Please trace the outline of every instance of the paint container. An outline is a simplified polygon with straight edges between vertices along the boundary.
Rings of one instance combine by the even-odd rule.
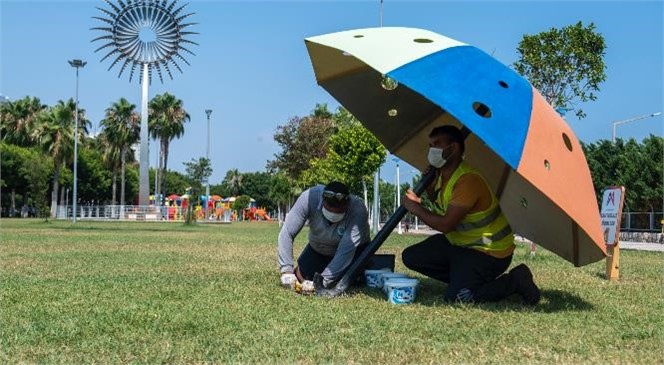
[[[387,280],[386,285],[388,289],[387,298],[390,303],[397,304],[410,304],[415,300],[417,292],[417,287],[419,283],[419,280],[411,278],[394,278]]]

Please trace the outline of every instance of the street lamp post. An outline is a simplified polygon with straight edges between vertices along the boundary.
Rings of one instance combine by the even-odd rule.
[[[393,158],[393,162],[394,160],[396,164],[396,190],[395,188],[396,194],[396,203],[395,212],[397,208],[398,209],[401,204],[400,201],[400,183],[399,168],[399,164],[400,160],[397,158]],[[398,234],[402,234],[402,226],[400,221],[397,226],[398,228]]]
[[[372,233],[377,234],[379,230],[380,209],[379,200],[380,202],[379,190],[380,166],[376,171],[374,177],[373,195],[372,220]]]
[[[207,137],[206,154],[206,158],[210,163],[209,159],[210,139],[210,116],[212,112],[212,110],[210,109],[206,109],[205,112],[207,116]],[[210,177],[206,178],[206,205],[205,210],[206,214],[206,220],[209,219],[209,201],[210,197],[209,184],[209,178]]]
[[[619,125],[628,123],[647,118],[654,117],[661,115],[661,112],[656,112],[654,113],[638,116],[631,118],[623,120],[613,122],[612,137],[612,143],[615,143],[616,137],[616,126]]]
[[[73,190],[73,197],[72,201],[73,205],[73,223],[76,223],[77,199],[77,162],[78,158],[77,154],[78,144],[78,117],[79,113],[78,108],[78,101],[79,79],[79,69],[84,67],[88,63],[78,59],[68,61],[70,65],[76,69],[76,84],[75,107],[75,130],[74,153],[74,163]]]

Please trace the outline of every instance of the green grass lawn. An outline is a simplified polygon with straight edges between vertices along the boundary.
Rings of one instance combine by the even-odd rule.
[[[276,262],[276,238],[279,230],[275,223],[244,223],[188,227],[175,223],[78,223],[2,219],[0,223],[0,363],[281,363],[315,364],[326,363],[419,364],[438,363],[539,363],[664,364],[664,312],[663,287],[664,255],[660,253],[621,251],[621,281],[612,283],[604,279],[604,261],[578,268],[541,249],[532,259],[526,247],[518,247],[512,266],[526,261],[543,293],[543,301],[534,308],[522,306],[517,296],[498,304],[468,305],[449,304],[442,301],[443,284],[418,276],[422,284],[415,304],[404,306],[391,305],[377,289],[354,289],[345,297],[330,299],[297,295],[280,287]],[[400,254],[402,249],[425,236],[393,234],[379,252]],[[305,243],[302,233],[295,250],[297,255]],[[397,271],[407,271],[397,258]]]

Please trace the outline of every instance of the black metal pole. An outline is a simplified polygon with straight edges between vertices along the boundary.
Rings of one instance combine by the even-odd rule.
[[[314,282],[317,296],[335,297],[346,291],[359,270],[365,266],[368,261],[389,236],[397,225],[408,211],[402,205],[397,210],[389,219],[386,223],[355,261],[351,265],[348,270],[335,286],[329,289],[322,286],[322,277],[317,274],[314,278]],[[418,197],[435,178],[437,169],[430,167],[419,183],[413,190]]]

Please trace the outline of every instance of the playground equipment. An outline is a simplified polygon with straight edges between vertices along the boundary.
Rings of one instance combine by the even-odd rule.
[[[264,208],[259,209],[254,206],[255,207],[248,208],[244,210],[244,215],[246,220],[256,221],[261,220],[270,221],[272,220],[265,210]]]

